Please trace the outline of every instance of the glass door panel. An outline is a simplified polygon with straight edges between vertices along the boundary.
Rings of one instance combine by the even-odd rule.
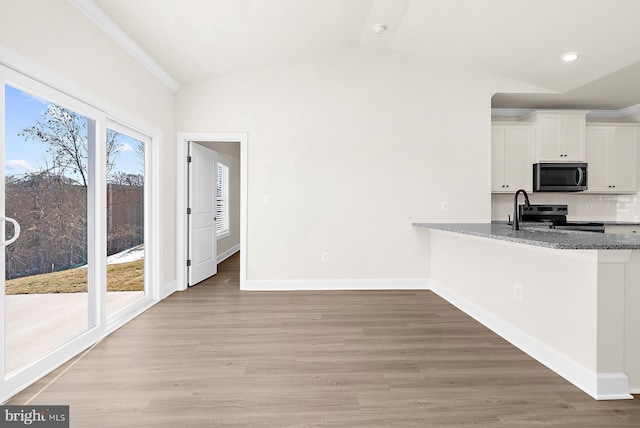
[[[88,129],[91,121],[78,113],[5,84],[5,164],[4,215],[13,218],[19,223],[21,230],[19,239],[3,248],[5,263],[5,373],[9,374],[42,357],[87,330],[89,326],[88,271],[88,224],[87,205],[89,176],[88,169]],[[14,235],[13,225],[6,223],[5,240]]]
[[[144,201],[145,191],[144,187],[145,175],[145,142],[118,131],[108,128],[106,141],[108,162],[107,167],[106,217],[107,243],[107,317],[111,316],[145,296],[145,233],[144,226],[145,212]]]

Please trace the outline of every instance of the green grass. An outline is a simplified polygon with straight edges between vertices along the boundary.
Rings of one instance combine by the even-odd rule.
[[[87,292],[87,268],[76,268],[63,271],[31,276],[5,281],[6,295],[25,294],[41,294]],[[107,291],[142,291],[144,287],[144,259],[133,262],[107,265]]]

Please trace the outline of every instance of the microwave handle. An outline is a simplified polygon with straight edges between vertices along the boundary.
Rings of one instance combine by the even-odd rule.
[[[583,183],[584,173],[582,168],[579,167],[575,170],[577,170],[577,185],[581,185]]]

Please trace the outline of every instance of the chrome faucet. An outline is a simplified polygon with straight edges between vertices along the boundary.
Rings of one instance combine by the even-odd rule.
[[[530,206],[530,203],[527,192],[523,189],[520,189],[515,192],[514,199],[514,208],[513,213],[512,230],[519,230],[519,221],[518,202],[518,194],[523,193],[525,200],[525,206],[528,207]]]

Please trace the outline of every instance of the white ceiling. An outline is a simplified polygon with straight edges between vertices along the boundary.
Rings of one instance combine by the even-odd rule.
[[[562,95],[495,95],[493,107],[554,108],[572,105],[582,108],[619,109],[640,103],[640,0],[133,0],[71,0],[90,15],[103,13],[112,22],[102,28],[117,26],[180,85],[265,64],[274,63],[318,53],[361,46],[393,49],[417,56],[492,73],[531,84]],[[568,51],[580,51],[579,61],[564,64],[559,57]],[[387,24],[389,30],[378,37],[371,29],[378,22]]]

